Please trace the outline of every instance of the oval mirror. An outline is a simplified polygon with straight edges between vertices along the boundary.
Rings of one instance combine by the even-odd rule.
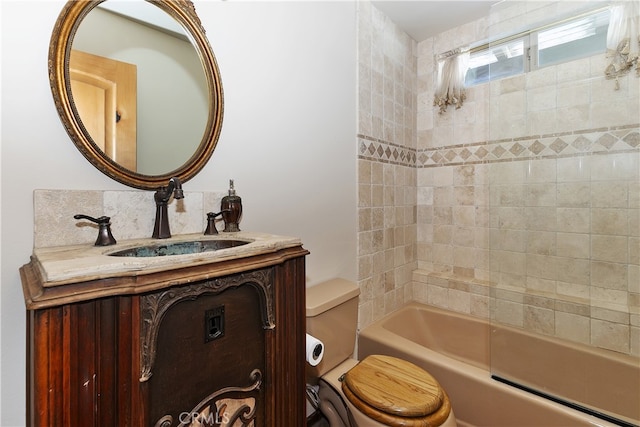
[[[93,1],[69,1],[60,13],[53,32],[49,55],[50,82],[55,103],[64,126],[77,148],[99,170],[117,181],[136,188],[152,190],[165,185],[170,177],[176,176],[185,183],[202,169],[214,151],[222,127],[223,95],[219,72],[215,58],[192,2],[188,0],[138,0],[125,2],[97,0]]]

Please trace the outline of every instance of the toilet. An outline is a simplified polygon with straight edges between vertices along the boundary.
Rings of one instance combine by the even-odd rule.
[[[353,282],[342,279],[334,279],[306,289],[306,332],[324,343],[323,359],[315,366],[307,365],[307,383],[317,388],[318,408],[327,419],[331,427],[373,427],[382,426],[425,427],[438,426],[449,427],[456,426],[455,418],[447,395],[437,381],[428,372],[414,364],[398,358],[384,355],[369,355],[360,362],[353,358],[356,338],[359,287]]]

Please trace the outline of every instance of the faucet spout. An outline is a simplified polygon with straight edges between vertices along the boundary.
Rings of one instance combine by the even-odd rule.
[[[181,182],[177,177],[173,177],[169,179],[168,190],[169,193],[173,192],[173,195],[175,199],[180,199],[184,198],[184,195]]]
[[[163,239],[171,237],[168,216],[168,203],[172,196],[176,199],[181,199],[185,197],[182,189],[182,185],[180,181],[177,177],[171,177],[167,186],[158,188],[154,195],[154,199],[156,204],[156,214],[153,235],[152,233],[152,238]]]

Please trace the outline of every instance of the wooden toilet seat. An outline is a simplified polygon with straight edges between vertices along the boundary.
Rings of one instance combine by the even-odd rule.
[[[448,397],[437,381],[427,372],[414,364],[404,360],[393,357],[380,355],[372,355],[367,357],[346,373],[342,385],[343,392],[347,398],[353,405],[370,418],[389,426],[419,427],[436,426],[443,424],[449,415],[451,407]]]

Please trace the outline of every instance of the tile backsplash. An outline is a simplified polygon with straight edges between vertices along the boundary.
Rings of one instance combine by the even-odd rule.
[[[114,237],[119,241],[131,239],[150,237],[153,231],[156,210],[153,191],[126,191],[68,190],[34,190],[34,248],[82,244],[94,244],[98,230],[96,225],[86,220],[77,220],[72,217],[76,214],[83,214],[96,218],[104,215],[111,218],[111,227]],[[170,229],[173,235],[202,232],[206,227],[206,212],[219,212],[220,203],[226,192],[193,192],[185,191],[183,200],[172,199],[168,205]],[[221,229],[222,223],[217,226]]]

